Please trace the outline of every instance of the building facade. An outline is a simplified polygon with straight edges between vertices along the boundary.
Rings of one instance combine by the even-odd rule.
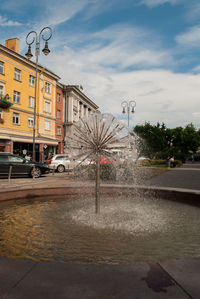
[[[57,85],[56,92],[56,130],[55,132],[57,141],[58,141],[57,150],[57,154],[62,154],[63,152],[63,140],[64,142],[63,133],[64,117],[65,105],[63,95],[63,88],[62,84],[58,83]]]
[[[73,128],[73,124],[79,120],[81,118],[87,117],[91,114],[98,112],[98,106],[81,91],[83,90],[82,86],[74,85],[63,85],[63,93],[65,104],[64,126],[63,131],[64,147],[64,151],[66,151],[67,145],[66,141],[67,137],[71,135],[72,133]]]
[[[0,117],[2,121],[0,121],[0,151],[8,151],[22,155],[27,152],[32,155],[33,145],[33,134],[34,112],[35,90],[35,70],[36,66],[34,62],[28,60],[18,53],[19,47],[19,43],[18,39],[12,39],[6,41],[5,47],[0,44],[0,95],[7,95],[12,104],[12,105],[6,109],[0,99]],[[56,150],[58,143],[55,132],[56,122],[55,112],[56,106],[55,102],[56,96],[56,87],[57,83],[60,78],[57,75],[39,65],[38,70],[36,109],[36,122],[35,127],[36,133],[36,137],[35,141],[36,145],[36,160],[44,161],[44,150],[48,148],[47,153],[56,152]]]

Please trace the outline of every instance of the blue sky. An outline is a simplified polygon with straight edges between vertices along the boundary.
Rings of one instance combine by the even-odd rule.
[[[39,32],[45,25],[53,28],[53,35],[49,43],[51,53],[48,57],[40,56],[39,62],[59,75],[62,83],[83,85],[83,92],[99,105],[101,112],[108,112],[113,114],[119,119],[126,122],[127,115],[121,115],[121,102],[135,100],[137,104],[136,112],[131,120],[131,125],[141,124],[147,121],[153,124],[157,122],[164,122],[168,127],[183,126],[191,122],[200,129],[200,108],[199,104],[200,94],[200,0],[74,0],[46,0],[38,1],[20,0],[16,1],[10,0],[0,0],[1,5],[0,16],[0,43],[4,45],[6,39],[16,37],[20,38],[20,52],[23,56],[27,49],[25,39],[28,32],[32,30]]]

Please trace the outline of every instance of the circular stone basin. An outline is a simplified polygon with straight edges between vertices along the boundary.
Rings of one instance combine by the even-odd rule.
[[[101,200],[101,215],[95,215],[94,198],[77,196],[49,197],[33,199],[26,199],[1,203],[0,218],[0,255],[12,257],[26,257],[41,260],[51,260],[82,263],[123,263],[146,262],[191,256],[198,256],[200,252],[200,211],[198,207],[168,200],[126,196],[104,196]]]

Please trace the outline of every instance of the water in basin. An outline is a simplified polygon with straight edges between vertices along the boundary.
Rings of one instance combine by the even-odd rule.
[[[124,196],[112,197],[103,196],[101,200],[101,214],[97,215],[94,212],[94,199],[74,196],[55,197],[13,201],[1,203],[0,216],[0,255],[12,257],[24,257],[39,260],[53,260],[66,262],[89,263],[122,263],[145,262],[177,258],[182,258],[186,256],[198,256],[200,252],[200,211],[198,207],[162,199],[123,197]]]

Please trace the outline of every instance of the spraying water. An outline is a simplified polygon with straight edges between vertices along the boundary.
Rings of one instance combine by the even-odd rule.
[[[110,163],[109,158],[111,159],[112,163],[120,164],[120,162],[128,158],[136,158],[137,154],[136,146],[137,142],[137,137],[132,133],[130,133],[129,129],[119,122],[115,117],[110,114],[102,114],[93,114],[88,117],[89,118],[81,119],[74,126],[72,134],[68,139],[68,149],[73,152],[74,157],[81,159],[80,164],[87,160],[94,161],[95,165],[95,176],[96,180],[95,189],[95,210],[96,214],[100,214],[100,198],[99,194],[100,186],[100,164],[103,158],[104,160],[108,158],[108,163]]]

